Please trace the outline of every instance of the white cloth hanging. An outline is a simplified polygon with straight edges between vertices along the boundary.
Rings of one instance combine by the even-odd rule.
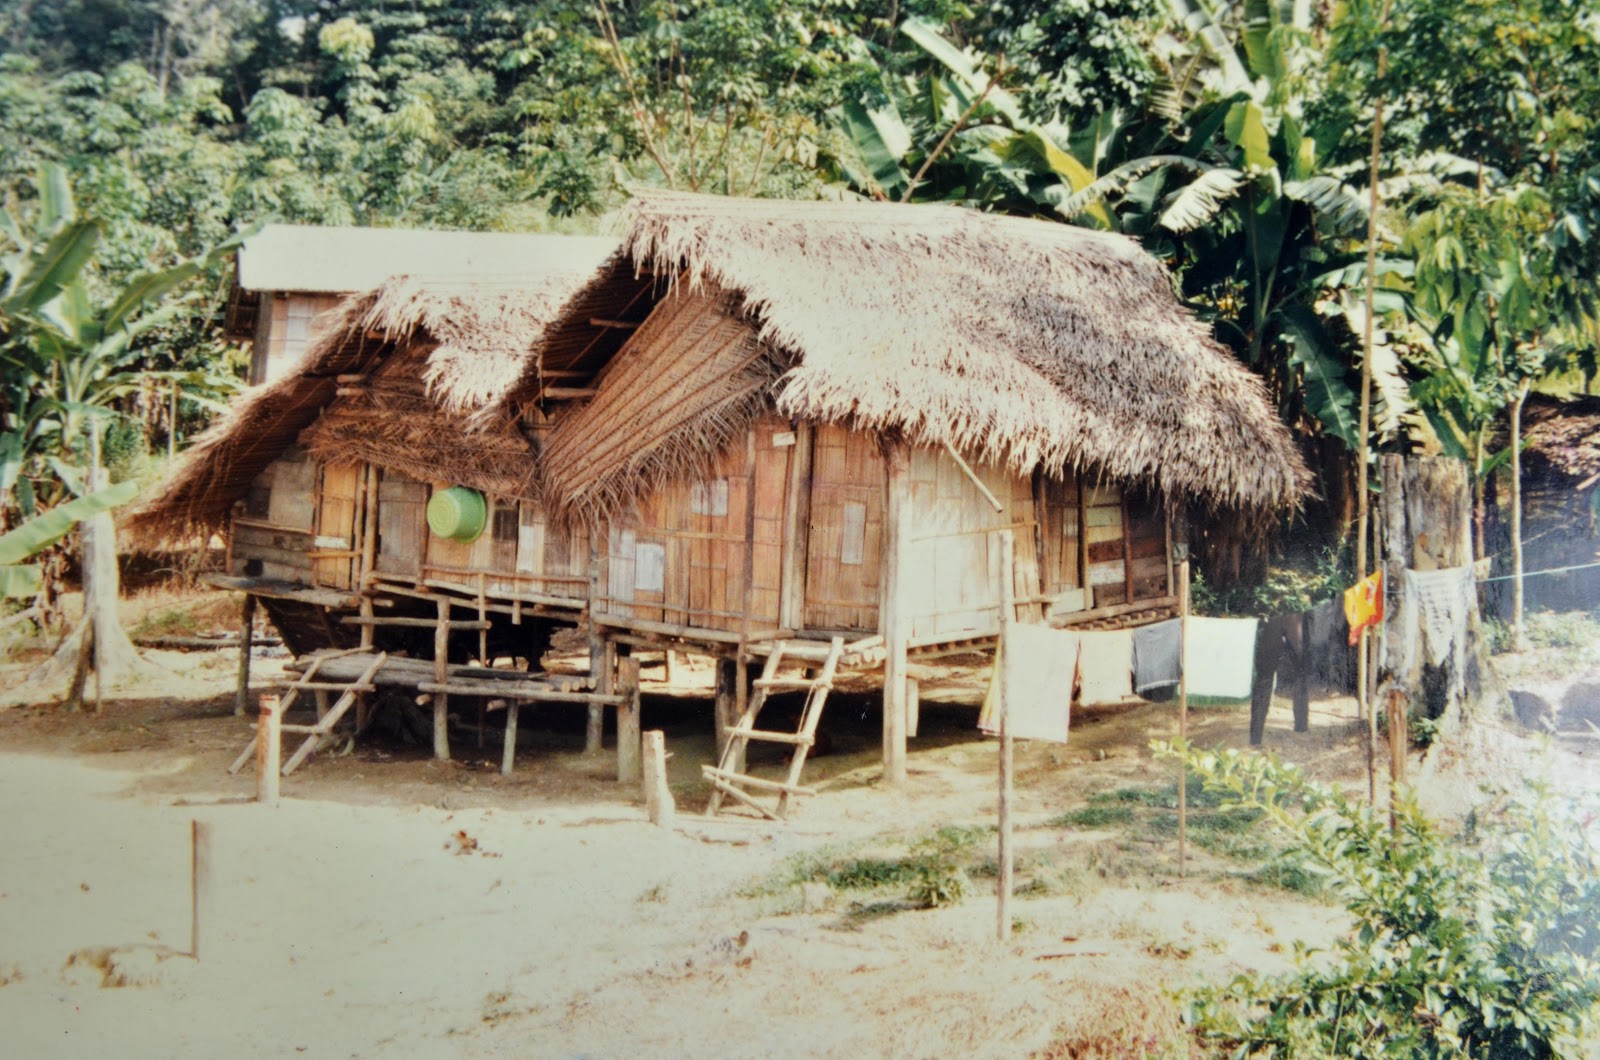
[[[1067,743],[1071,701],[1079,667],[1079,634],[1033,625],[1011,623],[997,652],[996,677],[1003,677],[1006,731],[1014,738]],[[992,685],[979,720],[980,728],[992,734],[998,731],[998,706]]]
[[[1187,619],[1186,642],[1183,647],[1183,665],[1186,693],[1192,697],[1208,697],[1227,700],[1250,700],[1252,692],[1255,648],[1259,620],[1255,618],[1225,618],[1193,616]]]
[[[1403,574],[1401,618],[1403,625],[1401,640],[1402,670],[1407,671],[1420,660],[1434,666],[1442,666],[1448,659],[1453,661],[1458,673],[1464,658],[1469,616],[1475,601],[1475,584],[1472,565],[1464,565],[1453,568],[1423,572],[1406,569]]]

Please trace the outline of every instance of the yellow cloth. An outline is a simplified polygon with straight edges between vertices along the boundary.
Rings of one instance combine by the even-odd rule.
[[[1349,645],[1357,645],[1363,630],[1382,621],[1383,617],[1383,577],[1381,569],[1363,579],[1344,593],[1344,608],[1349,627]]]

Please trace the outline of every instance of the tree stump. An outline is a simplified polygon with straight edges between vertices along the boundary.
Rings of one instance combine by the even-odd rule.
[[[1379,671],[1380,687],[1401,691],[1419,715],[1439,721],[1441,737],[1472,720],[1486,708],[1497,712],[1504,694],[1491,666],[1476,593],[1470,594],[1464,645],[1438,665],[1430,663],[1424,650],[1409,659],[1404,649],[1408,633],[1415,630],[1421,617],[1408,611],[1402,590],[1406,569],[1422,572],[1469,566],[1474,560],[1472,541],[1473,505],[1466,464],[1446,457],[1410,458],[1387,454],[1382,457],[1382,534],[1386,606]]]

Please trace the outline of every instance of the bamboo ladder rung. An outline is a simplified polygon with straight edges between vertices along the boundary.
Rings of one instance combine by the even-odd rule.
[[[796,745],[811,746],[815,743],[814,738],[801,734],[752,729],[735,726],[727,730],[730,735],[743,737],[749,739]]]
[[[719,780],[729,783],[740,784],[765,790],[778,791],[793,794],[814,795],[818,793],[816,788],[792,784],[730,772],[708,765],[702,765],[702,772],[708,779]]]
[[[371,692],[375,691],[375,685],[370,683],[349,683],[333,681],[298,681],[293,687],[296,691],[305,690],[342,691]]]
[[[768,689],[809,689],[827,687],[831,690],[831,684],[824,686],[814,679],[800,678],[757,678],[751,682],[754,687]]]

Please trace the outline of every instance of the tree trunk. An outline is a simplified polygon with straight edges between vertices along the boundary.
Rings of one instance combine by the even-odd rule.
[[[1471,721],[1485,706],[1503,697],[1490,663],[1475,591],[1470,596],[1464,644],[1438,667],[1427,663],[1425,651],[1405,652],[1407,631],[1416,629],[1421,616],[1409,612],[1402,590],[1407,569],[1423,572],[1469,566],[1473,561],[1473,513],[1467,464],[1451,458],[1406,458],[1389,454],[1382,457],[1384,567],[1386,607],[1379,675],[1382,685],[1405,693],[1414,713],[1440,721],[1441,738]]]
[[[108,511],[85,520],[80,527],[84,608],[79,625],[61,644],[52,657],[29,675],[28,682],[49,683],[91,666],[99,681],[114,681],[129,674],[156,669],[143,661],[118,620],[116,610],[120,588],[114,520]],[[88,478],[91,491],[109,485],[109,474],[98,465],[99,446],[97,435],[92,440],[92,466]],[[85,633],[92,627],[92,636]]]

